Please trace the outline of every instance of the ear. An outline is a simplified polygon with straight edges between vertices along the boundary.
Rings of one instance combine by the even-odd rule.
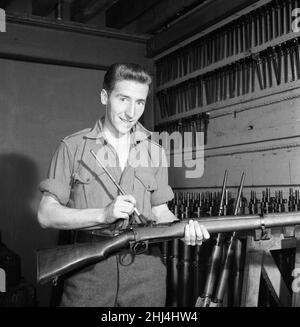
[[[101,102],[103,105],[107,105],[108,101],[108,94],[106,90],[104,89],[102,89],[101,92]]]

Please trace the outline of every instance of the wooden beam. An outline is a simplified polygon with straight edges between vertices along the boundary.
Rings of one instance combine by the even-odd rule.
[[[149,0],[145,1],[137,0],[120,0],[112,5],[106,12],[106,26],[113,28],[122,28],[137,18],[156,5],[162,2],[161,0]]]
[[[71,8],[71,18],[73,21],[82,22],[86,22],[90,19],[92,18],[110,5],[116,1],[117,0],[74,0],[72,5]]]
[[[5,9],[6,9],[8,5],[13,1],[11,0],[0,0],[0,8]]]
[[[159,33],[149,40],[147,50],[147,55],[152,57],[191,36],[202,31],[206,28],[239,11],[257,2],[257,0],[238,0],[232,1],[214,0],[209,2],[206,4],[204,3],[201,9],[195,11],[176,24]]]
[[[153,8],[149,10],[137,20],[136,24],[137,26],[137,30],[144,33],[150,33],[155,31],[159,29],[163,26],[167,24],[171,21],[174,20],[184,13],[206,1],[204,0],[163,0],[165,1],[160,1],[158,5],[154,6]]]
[[[290,307],[292,302],[292,298],[291,297],[290,292],[282,276],[280,271],[271,254],[270,251],[266,251],[264,257],[263,264],[262,275],[271,293],[273,298],[279,306],[284,307]]]
[[[296,243],[296,247],[295,258],[294,267],[296,273],[300,268],[300,226],[296,226],[295,229],[295,236],[297,240]],[[292,299],[292,306],[295,307],[300,307],[300,291],[296,292],[296,290],[293,290]],[[295,278],[299,277],[297,275],[299,274],[297,274],[293,276]]]
[[[246,253],[246,256],[243,281],[242,293],[241,298],[241,307],[257,307],[258,303],[260,283],[261,272],[262,268],[263,257],[264,251],[250,251]]]
[[[48,16],[54,9],[58,2],[58,0],[32,0],[32,11],[33,15],[42,16]]]
[[[118,31],[97,29],[84,25],[76,23],[59,22],[43,18],[35,17],[30,17],[13,14],[7,15],[7,29],[11,32],[7,33],[2,33],[1,37],[0,58],[65,66],[76,67],[99,70],[106,70],[108,66],[115,62],[124,62],[129,57],[135,62],[140,64],[150,71],[153,71],[152,61],[144,57],[146,42],[146,37],[131,34]]]

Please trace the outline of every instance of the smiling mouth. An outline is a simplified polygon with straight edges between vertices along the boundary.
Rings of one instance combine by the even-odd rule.
[[[129,124],[133,123],[133,121],[129,121],[120,117],[120,120],[127,124]]]

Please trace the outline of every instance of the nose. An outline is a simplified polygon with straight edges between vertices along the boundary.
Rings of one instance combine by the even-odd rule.
[[[134,118],[135,114],[135,104],[133,100],[132,102],[129,103],[131,104],[129,104],[125,113],[126,115],[126,119],[131,120]]]

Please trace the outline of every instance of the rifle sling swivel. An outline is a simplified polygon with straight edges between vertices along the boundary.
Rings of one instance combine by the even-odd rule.
[[[263,212],[260,216],[260,222],[261,226],[260,226],[262,231],[262,235],[261,238],[263,239],[267,234],[266,228],[265,225],[264,215]]]

